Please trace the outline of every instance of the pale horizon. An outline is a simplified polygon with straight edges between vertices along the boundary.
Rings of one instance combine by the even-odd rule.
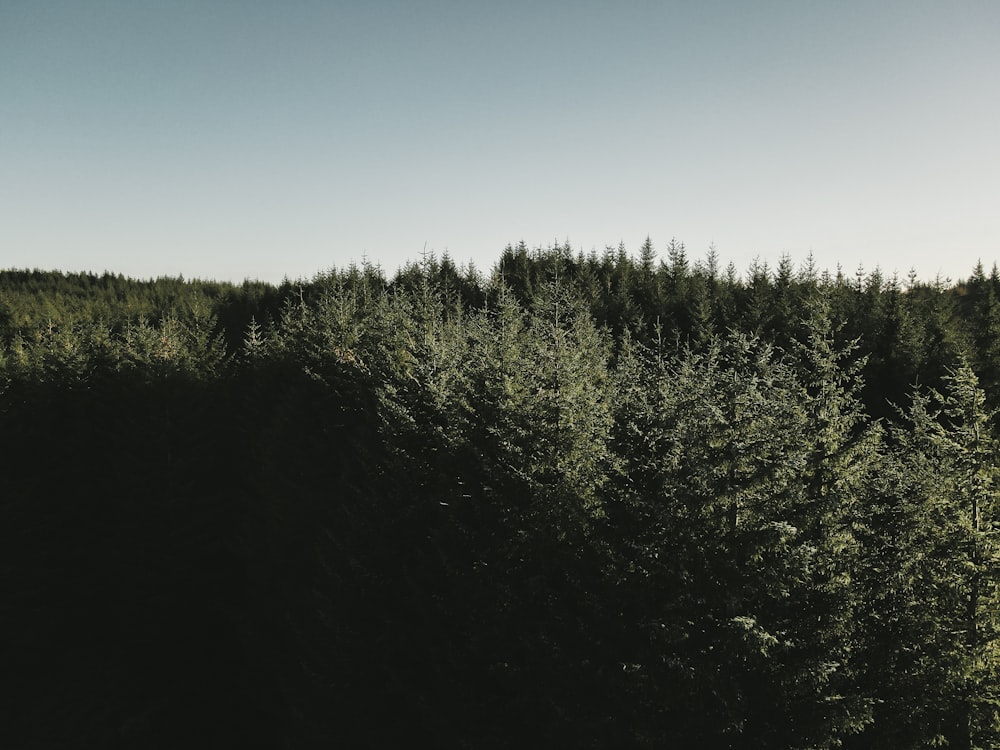
[[[692,263],[714,246],[723,268],[731,261],[742,275],[756,258],[774,268],[786,254],[798,268],[811,253],[819,270],[881,270],[885,276],[966,279],[980,260],[988,271],[1000,257],[1000,105],[993,93],[1000,87],[1000,6],[989,2],[767,3],[509,3],[404,2],[177,3],[161,7],[97,0],[91,3],[4,3],[0,9],[0,267],[233,281],[301,279],[366,258],[390,274],[425,250],[489,270],[507,245],[524,241],[531,249],[565,243],[585,254],[623,243],[633,255],[648,235],[662,257],[671,238],[683,243]]]

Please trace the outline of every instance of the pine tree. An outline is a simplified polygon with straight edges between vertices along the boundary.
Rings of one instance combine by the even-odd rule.
[[[945,425],[931,434],[951,472],[950,501],[955,504],[966,539],[954,553],[964,569],[959,586],[964,606],[963,623],[964,669],[957,720],[955,746],[977,748],[995,747],[1000,738],[1000,663],[997,659],[998,615],[998,567],[1000,552],[992,538],[996,515],[997,445],[991,434],[992,414],[985,410],[985,396],[970,365],[963,363],[945,377],[946,393],[939,398]]]
[[[986,276],[980,262],[966,285],[968,294],[963,298],[962,314],[965,324],[970,333],[969,338],[975,369],[992,405],[996,405],[996,397],[989,397],[1000,384],[1000,300],[996,297],[1000,286],[996,268],[990,277]]]
[[[996,444],[992,434],[992,415],[985,407],[985,397],[971,368],[965,362],[944,376],[944,391],[916,391],[904,427],[898,428],[895,481],[885,487],[886,502],[875,538],[868,543],[868,555],[885,578],[873,588],[874,642],[882,653],[875,660],[874,682],[880,707],[872,734],[876,744],[888,743],[895,747],[949,746],[968,749],[995,747],[1000,737],[1000,663],[997,646],[998,573],[1000,554],[993,537],[996,514]]]
[[[616,444],[624,465],[622,484],[607,512],[625,536],[613,546],[630,557],[620,563],[633,620],[634,643],[650,642],[649,652],[635,646],[626,663],[633,664],[633,684],[660,694],[664,705],[672,707],[658,731],[673,744],[725,746],[739,743],[756,747],[835,747],[867,722],[865,704],[854,691],[848,658],[853,644],[850,580],[854,559],[850,512],[856,501],[874,438],[864,436],[857,402],[845,390],[839,355],[825,337],[809,348],[810,380],[800,383],[798,369],[759,339],[734,333],[700,353],[686,351],[673,358],[626,348],[619,361]]]

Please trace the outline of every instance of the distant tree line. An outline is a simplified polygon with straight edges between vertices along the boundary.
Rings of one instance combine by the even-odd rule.
[[[810,262],[721,269],[714,253],[692,262],[677,241],[658,254],[649,240],[634,254],[621,247],[583,256],[567,247],[508,247],[488,274],[428,254],[391,276],[367,263],[276,286],[33,271],[0,271],[0,580],[4,644],[0,736],[9,747],[218,747],[657,748],[990,748],[1000,746],[997,398],[1000,373],[1000,273],[977,266],[964,282],[821,272]]]

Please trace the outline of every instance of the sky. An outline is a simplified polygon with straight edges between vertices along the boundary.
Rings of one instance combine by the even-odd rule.
[[[980,259],[988,271],[1000,253],[1000,2],[757,0],[644,1],[316,0],[0,0],[0,266],[242,281],[310,278],[319,272],[367,259],[390,273],[426,250],[488,271],[508,243],[540,247],[566,243],[584,254],[623,244],[635,254],[647,235],[661,252],[675,238],[694,262],[714,247],[721,261],[744,272],[755,259],[775,266],[783,256],[854,274],[857,268],[965,279]]]

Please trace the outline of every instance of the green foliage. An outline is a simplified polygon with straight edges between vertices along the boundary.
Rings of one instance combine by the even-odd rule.
[[[655,649],[632,660],[643,691],[650,681],[679,689],[669,699],[679,723],[695,715],[703,724],[675,738],[677,742],[714,742],[718,732],[758,747],[832,747],[867,724],[866,701],[853,682],[848,660],[853,647],[851,578],[854,568],[852,521],[857,489],[878,454],[876,434],[866,435],[849,391],[845,391],[829,341],[818,335],[810,351],[809,381],[802,382],[795,366],[757,338],[736,333],[712,343],[704,353],[687,352],[665,359],[654,352],[629,351],[621,360],[618,442],[625,467],[620,503],[613,512],[624,536],[614,546],[628,552],[630,598],[657,603],[658,614],[643,624]]]
[[[998,282],[979,267],[966,283],[901,284],[878,273],[819,275],[812,263],[720,270],[715,251],[697,261],[675,240],[659,256],[648,238],[633,259],[623,245],[584,255],[565,246],[507,248],[489,276],[428,254],[389,277],[368,262],[278,286],[31,271],[0,271],[0,506],[4,511],[0,564],[13,689],[0,714],[12,746],[174,746],[197,734],[220,746],[513,747],[989,748],[1000,743],[996,419]]]
[[[967,748],[989,748],[997,744],[997,592],[998,552],[992,531],[996,512],[996,448],[992,434],[992,415],[985,410],[985,396],[968,364],[962,364],[945,376],[945,391],[916,391],[904,422],[895,428],[896,451],[886,461],[883,475],[879,478],[881,501],[873,510],[865,553],[872,578],[865,585],[871,608],[867,639],[879,719],[873,731],[873,746],[924,747],[933,744]],[[905,714],[909,719],[902,724],[887,717]]]

